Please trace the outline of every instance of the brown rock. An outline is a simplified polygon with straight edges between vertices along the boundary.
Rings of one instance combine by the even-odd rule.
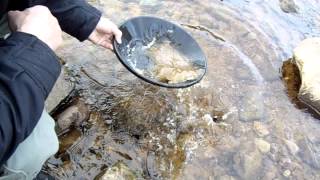
[[[65,111],[58,115],[56,119],[57,119],[58,132],[62,132],[70,128],[70,126],[77,126],[81,125],[81,123],[89,118],[89,110],[85,103],[82,101],[78,100],[75,104],[67,108]]]

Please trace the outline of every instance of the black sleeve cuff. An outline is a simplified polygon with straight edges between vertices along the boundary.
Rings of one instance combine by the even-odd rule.
[[[91,33],[93,32],[97,25],[101,17],[101,12],[94,7],[88,4],[87,6],[84,6],[82,10],[85,15],[86,13],[86,17],[87,16],[85,24],[82,24],[82,25],[79,30],[78,33],[76,33],[74,37],[75,37],[80,41],[82,41],[87,40]]]
[[[76,38],[80,41],[86,40],[93,31],[97,25],[101,17],[101,13],[100,11],[83,0],[74,0],[70,1],[62,0],[51,0],[44,4],[49,8],[51,12],[58,20],[60,26],[63,31],[71,35]]]

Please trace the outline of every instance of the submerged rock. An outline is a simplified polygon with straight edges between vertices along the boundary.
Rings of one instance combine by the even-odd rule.
[[[298,67],[300,72],[301,80],[301,86],[299,92],[298,98],[313,109],[320,114],[320,68],[319,70],[320,64],[320,38],[310,38],[301,42],[299,46],[294,49],[294,62]]]
[[[258,148],[262,153],[266,153],[270,151],[271,146],[270,143],[269,143],[266,141],[262,139],[258,138],[256,138],[255,141],[255,143]]]
[[[279,0],[281,10],[285,12],[286,13],[297,13],[299,8],[298,7],[295,2],[294,0]]]
[[[70,128],[70,126],[79,126],[81,123],[89,118],[89,114],[90,114],[89,110],[85,103],[82,101],[78,100],[75,104],[69,107],[63,112],[57,116],[57,127],[58,133],[61,132],[62,132]]]
[[[79,140],[81,136],[81,132],[80,131],[76,129],[73,129],[68,132],[68,133],[63,135],[59,137],[59,150],[58,154],[62,154],[66,152],[69,148]]]
[[[294,142],[289,140],[285,140],[285,142],[287,146],[287,147],[291,153],[292,155],[296,155],[296,154],[299,150],[299,149],[298,145]]]

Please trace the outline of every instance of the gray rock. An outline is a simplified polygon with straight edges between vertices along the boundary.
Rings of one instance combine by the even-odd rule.
[[[279,2],[281,10],[285,12],[286,13],[297,13],[299,8],[298,7],[295,2],[294,0],[279,0]]]
[[[65,98],[70,94],[74,87],[74,84],[67,80],[66,81],[67,74],[65,69],[63,66],[61,74],[58,79],[56,83],[48,97],[45,103],[45,107],[48,112],[50,112]]]

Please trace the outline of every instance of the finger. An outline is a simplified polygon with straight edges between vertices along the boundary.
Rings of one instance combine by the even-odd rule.
[[[117,42],[120,44],[122,43],[122,38],[121,40],[122,36],[122,32],[118,29],[119,28],[115,26],[114,30],[113,28],[113,33]]]
[[[10,19],[18,17],[22,12],[18,11],[8,11],[8,18]]]
[[[23,16],[21,15],[24,14],[20,11],[10,11],[9,10],[8,15],[9,26],[12,31],[16,31],[18,26],[19,21],[22,21],[20,20]]]
[[[108,41],[103,41],[100,45],[108,49],[113,50],[113,48],[112,44]]]

